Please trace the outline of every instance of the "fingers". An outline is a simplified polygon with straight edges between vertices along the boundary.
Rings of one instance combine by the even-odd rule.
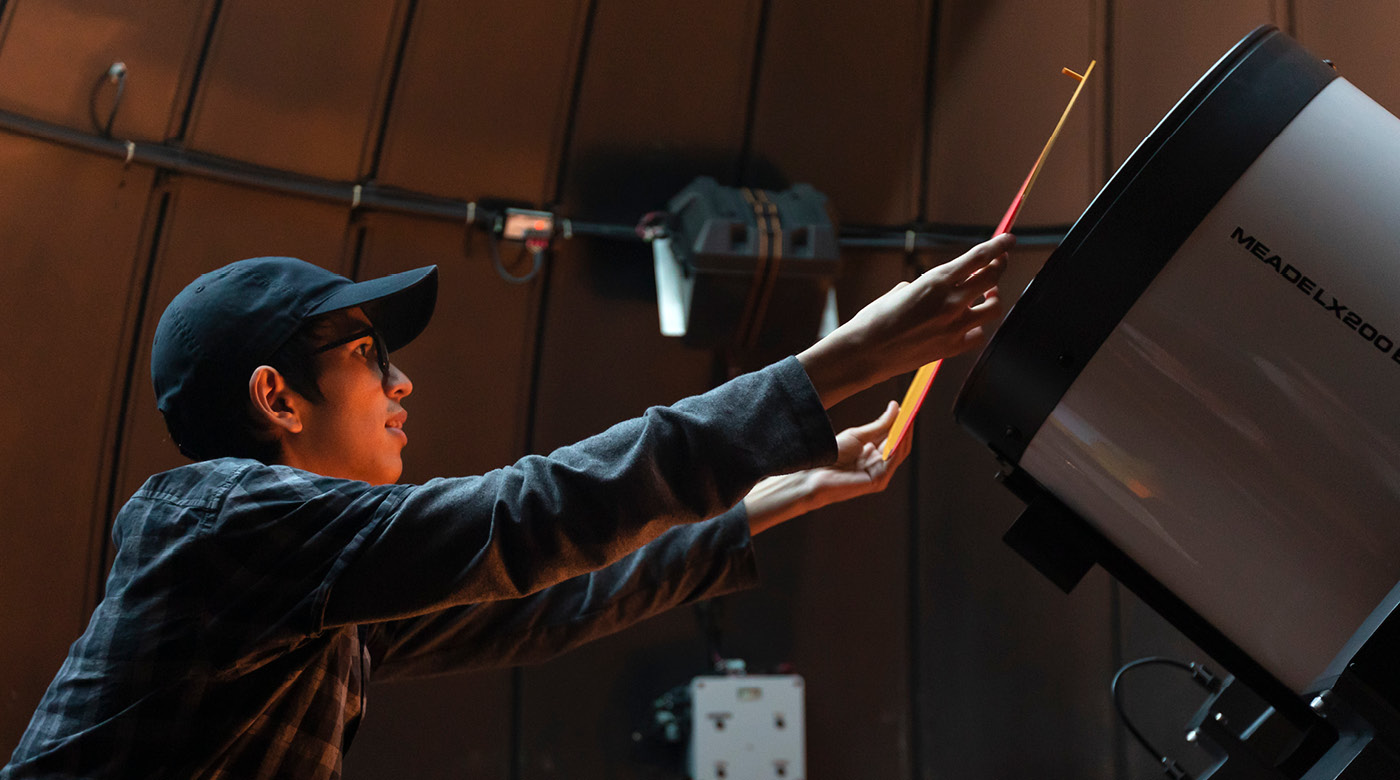
[[[930,285],[947,285],[943,294],[945,301],[954,308],[961,307],[995,289],[1007,267],[1005,252],[991,254],[1014,240],[1006,233],[974,248],[960,257],[934,269],[926,274]]]
[[[869,423],[851,429],[851,432],[864,442],[874,442],[887,435],[897,416],[899,407],[897,403],[891,400],[879,417]]]
[[[982,270],[990,272],[984,276],[975,275],[964,282],[963,286],[949,293],[947,297],[949,304],[956,306],[970,305],[969,308],[982,305],[981,299],[997,290],[997,283],[1001,274],[1001,269],[993,271],[990,266]]]
[[[882,453],[882,447],[872,443],[866,445],[866,449],[862,453],[862,463],[867,474],[873,482],[873,489],[877,491],[884,490],[889,481],[899,466],[908,456],[912,450],[914,435],[906,435],[887,460]]]
[[[965,332],[962,337],[962,347],[963,351],[967,351],[982,346],[987,339],[987,332],[983,325],[978,325]]]
[[[1005,255],[993,259],[989,264],[978,269],[961,282],[957,284],[955,290],[948,295],[949,302],[957,305],[961,305],[969,301],[975,301],[979,298],[995,290],[1006,269]]]
[[[1015,238],[1010,234],[1002,234],[976,246],[956,259],[932,269],[929,273],[961,283],[969,279],[974,273],[985,269],[1008,252],[1015,245]],[[995,272],[999,278],[1000,271]]]
[[[983,299],[979,302],[975,303],[968,307],[968,311],[975,315],[989,314],[992,317],[999,317],[1002,313],[1003,306],[999,294],[999,289],[994,286],[983,293]]]
[[[892,400],[887,402],[886,406],[880,417],[868,425],[869,431],[868,441],[877,442],[886,437],[891,429],[899,411],[899,405]]]
[[[958,288],[976,290],[979,294],[994,286],[999,282],[1007,267],[1006,255],[1002,255],[995,258],[985,266],[976,270],[964,280],[958,284]]]
[[[902,282],[864,307],[840,327],[797,356],[826,408],[881,380],[949,355],[948,348],[959,346],[966,331],[996,317],[996,304],[977,300],[995,290],[1007,266],[1005,255],[1015,243],[1015,238],[1006,233],[982,243],[956,259],[934,268],[911,283]]]
[[[996,287],[987,291],[983,300],[965,309],[953,326],[954,330],[961,333],[958,339],[958,345],[954,354],[968,351],[981,346],[989,337],[992,330],[991,326],[1004,315],[1004,307]]]
[[[858,460],[859,467],[865,474],[870,481],[869,490],[875,492],[883,490],[886,480],[887,467],[880,455],[880,448],[868,441],[863,447]]]

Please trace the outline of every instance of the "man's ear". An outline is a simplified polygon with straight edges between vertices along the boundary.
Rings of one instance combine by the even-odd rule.
[[[303,424],[300,413],[304,399],[287,385],[285,378],[273,366],[261,365],[254,370],[249,381],[249,394],[256,416],[264,421],[277,436],[302,432]]]

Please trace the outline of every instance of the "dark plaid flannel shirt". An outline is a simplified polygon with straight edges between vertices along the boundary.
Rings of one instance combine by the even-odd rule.
[[[52,683],[0,779],[112,777],[335,778],[363,710],[369,676],[406,676],[540,661],[676,605],[749,585],[757,578],[742,507],[698,523],[734,505],[759,477],[828,462],[836,455],[830,424],[800,364],[790,359],[670,407],[660,407],[583,442],[482,476],[409,485],[371,486],[245,460],[225,459],[194,464],[152,477],[127,503],[113,525],[118,551],[103,601]]]

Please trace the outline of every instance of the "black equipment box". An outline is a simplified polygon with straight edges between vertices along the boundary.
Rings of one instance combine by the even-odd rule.
[[[827,301],[839,267],[839,247],[825,197],[808,184],[796,184],[784,192],[725,187],[709,177],[699,177],[673,198],[668,205],[672,253],[692,286],[684,342],[691,346],[796,352],[816,341]]]

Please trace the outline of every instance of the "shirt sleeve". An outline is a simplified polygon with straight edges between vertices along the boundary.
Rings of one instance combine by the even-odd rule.
[[[654,407],[641,416],[546,456],[528,456],[511,467],[464,479],[432,481],[408,492],[392,513],[376,526],[330,589],[324,615],[326,627],[406,617],[451,605],[520,597],[610,564],[674,526],[713,517],[737,503],[759,478],[833,461],[837,452],[831,425],[801,364],[792,358],[668,407]]]
[[[753,586],[758,579],[746,515],[742,502],[724,514],[704,522],[671,529],[638,550],[601,570],[569,579],[526,597],[453,607],[416,618],[365,625],[364,638],[371,654],[375,680],[401,678],[542,662],[588,642],[616,632],[675,607]]]
[[[609,566],[674,526],[696,522],[731,508],[760,478],[832,461],[836,455],[834,433],[802,365],[791,358],[669,407],[658,407],[580,443],[476,477],[434,480],[420,486],[375,486],[320,477],[284,467],[250,469],[206,527],[209,577],[218,592],[209,601],[212,642],[228,636],[263,648],[335,627],[416,617],[454,606],[523,598],[569,579]]]

